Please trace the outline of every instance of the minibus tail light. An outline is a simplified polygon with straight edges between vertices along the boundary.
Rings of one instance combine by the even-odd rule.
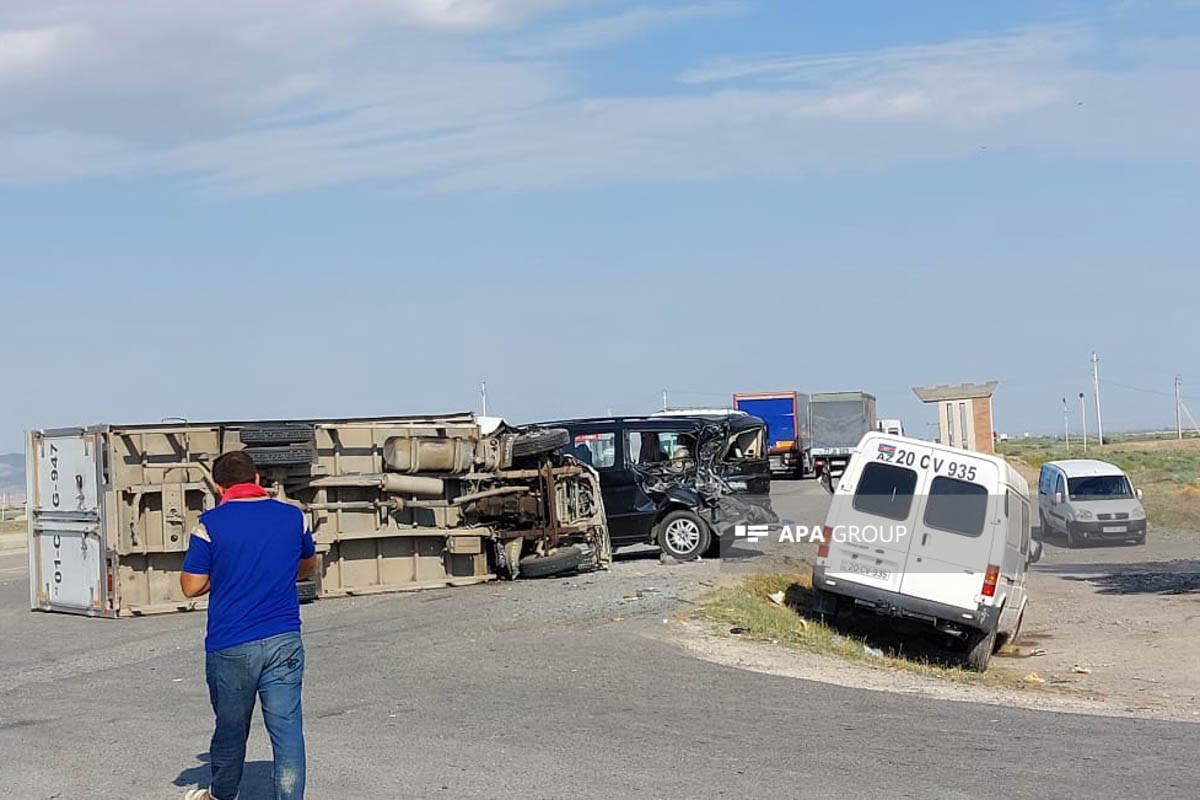
[[[817,554],[818,558],[824,558],[828,557],[830,549],[830,545],[833,535],[833,529],[829,526],[822,526],[821,541],[818,547]]]
[[[982,590],[982,594],[987,597],[994,597],[999,577],[999,573],[1000,569],[998,565],[989,564],[986,572]]]

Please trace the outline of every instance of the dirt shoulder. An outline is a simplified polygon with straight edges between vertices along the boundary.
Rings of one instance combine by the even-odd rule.
[[[941,699],[1018,706],[1044,710],[1145,717],[1200,722],[1200,549],[1200,534],[1181,531],[1152,531],[1145,546],[1069,549],[1046,541],[1044,558],[1030,571],[1030,604],[1020,638],[995,656],[983,680],[976,682],[954,673],[889,668],[795,646],[789,647],[753,640],[773,637],[730,635],[730,624],[699,618],[675,629],[675,642],[696,656],[731,666],[870,690],[917,694]],[[894,654],[896,641],[874,637],[868,628],[866,642]]]
[[[711,662],[751,671],[825,683],[849,688],[914,695],[940,700],[990,704],[1039,710],[1117,716],[1148,716],[1167,719],[1181,719],[1180,715],[1151,713],[1139,708],[1125,708],[1107,698],[1097,698],[1033,688],[1025,690],[964,683],[920,675],[905,671],[844,660],[838,657],[786,648],[779,645],[726,635],[719,625],[693,620],[672,629],[671,641],[693,655]]]
[[[1200,719],[1200,575],[1200,534],[1180,531],[1152,531],[1145,546],[1067,549],[1047,540],[1043,560],[1030,572],[1030,604],[1023,629],[1013,651],[993,660],[992,669],[1022,675],[1035,671],[1045,677],[1103,697],[1124,708],[1162,717]]]

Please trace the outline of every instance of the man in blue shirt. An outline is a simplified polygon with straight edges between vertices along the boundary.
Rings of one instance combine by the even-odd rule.
[[[187,598],[209,594],[206,641],[206,675],[216,724],[210,747],[211,787],[189,791],[185,800],[235,800],[242,778],[246,744],[256,699],[261,698],[263,718],[273,747],[275,800],[298,800],[304,796],[306,769],[301,702],[304,656],[296,581],[311,576],[317,565],[314,540],[298,507],[272,499],[262,487],[253,461],[245,452],[235,451],[221,455],[213,464],[213,479],[222,500],[218,506],[201,515],[199,527],[191,534],[181,576],[181,588]]]

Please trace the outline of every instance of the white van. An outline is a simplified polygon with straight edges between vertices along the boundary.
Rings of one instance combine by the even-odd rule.
[[[899,419],[888,418],[877,420],[876,429],[881,432],[896,436],[904,436],[903,422]]]
[[[871,431],[861,439],[835,491],[813,572],[814,611],[826,618],[840,611],[861,610],[926,623],[965,642],[968,664],[979,671],[986,669],[993,651],[1018,633],[1027,602],[1026,577],[1029,564],[1040,557],[1041,545],[1031,539],[1032,506],[1027,482],[1001,457]]]
[[[1125,472],[1115,465],[1097,460],[1074,459],[1049,462],[1043,465],[1039,477],[1038,498],[1043,536],[1063,535],[1068,548],[1090,542],[1124,542],[1144,545],[1146,534],[1146,514],[1141,502],[1143,496],[1141,489],[1135,490]]]

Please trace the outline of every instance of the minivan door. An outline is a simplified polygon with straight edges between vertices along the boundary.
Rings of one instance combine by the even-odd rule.
[[[835,494],[828,519],[835,524],[827,534],[832,537],[825,576],[836,581],[855,583],[894,592],[899,592],[912,541],[917,501],[925,486],[925,471],[920,467],[930,459],[930,448],[906,442],[890,442],[886,439],[869,438],[862,443],[863,452],[855,451],[847,475],[840,484],[854,487],[853,495]]]
[[[31,541],[29,550],[31,606],[36,609],[85,614],[101,614],[107,603],[100,489],[101,437],[96,431],[73,430],[33,432],[29,442],[29,496]]]
[[[920,500],[913,540],[900,589],[906,595],[973,611],[977,606],[997,530],[1004,535],[1004,522],[1000,513],[1004,496],[988,492],[988,488],[1000,485],[997,467],[990,461],[975,458],[965,451],[960,455],[934,450],[927,465],[925,494]]]

